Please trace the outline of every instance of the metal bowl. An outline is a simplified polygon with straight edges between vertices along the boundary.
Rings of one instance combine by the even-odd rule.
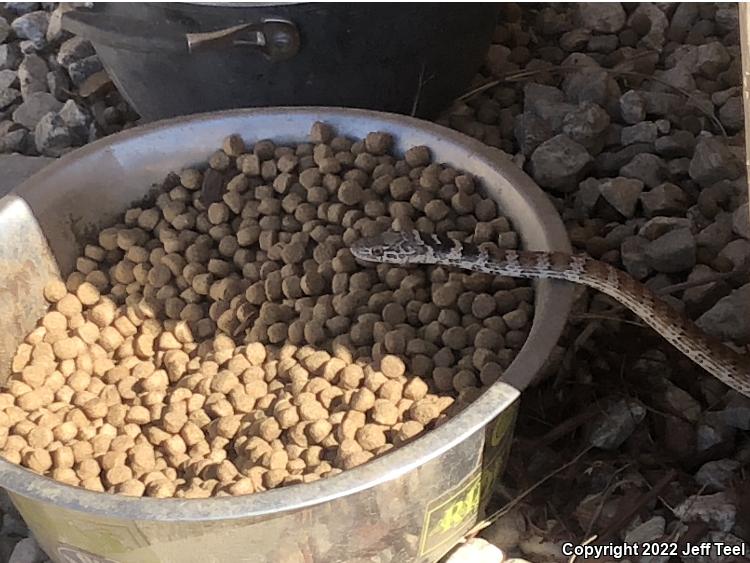
[[[59,483],[0,459],[0,480],[45,551],[55,562],[112,561],[125,563],[233,561],[271,562],[436,562],[480,516],[495,476],[500,473],[508,454],[520,393],[536,375],[558,339],[572,303],[571,286],[545,279],[536,284],[535,312],[530,336],[502,379],[453,419],[417,440],[367,464],[325,480],[244,496],[200,500],[137,498],[92,492]],[[129,204],[141,200],[168,172],[205,161],[228,134],[239,133],[250,143],[265,138],[288,142],[304,140],[313,122],[324,120],[345,136],[363,137],[370,131],[388,131],[396,137],[398,152],[422,143],[432,149],[435,159],[474,174],[499,203],[529,249],[571,251],[563,223],[542,191],[502,153],[447,128],[403,116],[360,110],[320,108],[272,108],[221,112],[174,119],[123,132],[77,150],[37,173],[0,202],[0,381],[7,379],[10,359],[19,342],[45,311],[42,287],[53,276],[70,272],[83,243],[100,227],[112,222]]]

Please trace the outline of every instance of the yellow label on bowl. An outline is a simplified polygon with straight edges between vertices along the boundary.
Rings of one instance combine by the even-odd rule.
[[[453,546],[477,521],[477,517],[484,509],[491,495],[494,482],[503,471],[512,442],[512,434],[519,403],[516,401],[487,426],[484,449],[479,466],[458,485],[429,503],[425,514],[420,543],[419,556],[421,557],[441,549],[446,550]]]

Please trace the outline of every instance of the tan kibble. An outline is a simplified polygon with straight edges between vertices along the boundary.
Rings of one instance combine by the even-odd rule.
[[[390,401],[383,399],[377,399],[372,407],[371,416],[372,420],[378,424],[389,426],[395,424],[398,420],[399,414],[398,409],[395,404]]]
[[[382,428],[378,425],[374,424],[368,424],[357,430],[355,435],[355,439],[364,450],[371,451],[381,447],[386,444],[386,438]]]
[[[68,318],[70,318],[82,312],[82,305],[79,299],[74,295],[69,293],[57,301],[56,306],[57,310]]]
[[[76,291],[76,296],[82,305],[89,306],[96,304],[100,298],[100,292],[94,285],[88,282],[84,282],[79,285]]]
[[[49,452],[40,448],[30,450],[22,456],[23,464],[30,469],[38,473],[43,473],[49,470],[52,466],[52,458]]]
[[[59,279],[53,279],[45,285],[43,292],[45,299],[51,303],[56,303],[62,299],[68,292],[65,283]]]
[[[418,401],[415,401],[408,411],[409,417],[413,420],[425,426],[437,419],[441,412],[440,405],[435,401],[428,398],[424,398]]]
[[[405,365],[402,359],[394,355],[388,354],[380,360],[380,370],[387,378],[397,378],[403,376],[405,373]]]
[[[354,392],[350,401],[350,407],[355,410],[362,412],[366,412],[374,406],[376,402],[376,397],[373,392],[366,388],[361,388]]]

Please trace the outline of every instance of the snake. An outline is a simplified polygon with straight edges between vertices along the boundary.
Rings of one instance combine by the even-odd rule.
[[[703,331],[690,319],[663,300],[646,286],[625,272],[605,262],[597,260],[587,254],[493,248],[492,256],[486,246],[465,242],[440,234],[426,233],[415,230],[388,230],[380,234],[359,238],[349,246],[354,258],[364,262],[406,266],[420,264],[452,267],[490,275],[530,279],[547,278],[580,284],[600,291],[622,304],[687,357],[714,377],[743,395],[750,397],[750,362],[746,356],[738,353]]]

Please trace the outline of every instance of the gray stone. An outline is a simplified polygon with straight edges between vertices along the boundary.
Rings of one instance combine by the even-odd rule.
[[[732,229],[736,234],[750,240],[750,209],[747,202],[745,203],[736,209],[732,216]]]
[[[725,340],[733,340],[741,342],[750,342],[750,284],[746,284],[736,290],[716,303],[712,308],[698,318],[696,323],[701,329],[718,338]]]
[[[737,97],[733,97],[726,101],[719,111],[719,116],[721,123],[728,129],[737,131],[744,127],[744,116],[743,103],[741,98],[738,95]]]
[[[610,118],[606,111],[598,105],[591,103],[583,103],[577,108],[565,115],[563,120],[562,131],[572,139],[589,149],[599,148],[602,143],[602,138],[610,124]]]
[[[27,55],[20,64],[18,70],[18,77],[20,84],[20,88],[24,101],[32,94],[36,92],[46,92],[48,88],[47,79],[47,74],[48,70],[47,65],[43,59],[37,55]]]
[[[726,490],[737,476],[738,471],[741,465],[738,461],[730,459],[721,459],[723,460],[710,461],[704,464],[695,475],[695,479],[698,484],[704,487],[707,492],[716,492]]]
[[[654,122],[646,121],[641,122],[628,127],[624,127],[621,132],[621,142],[623,145],[627,145],[635,143],[653,143],[656,139],[658,135],[656,124]]]
[[[615,107],[621,95],[618,83],[605,71],[597,66],[585,66],[580,70],[566,74],[563,83],[563,90],[569,102],[577,104],[588,102],[597,104],[608,109]]]
[[[4,5],[6,9],[15,14],[20,15],[26,14],[40,9],[40,2],[5,2]]]
[[[750,241],[743,239],[735,239],[726,244],[718,253],[719,257],[727,259],[731,262],[735,269],[739,269],[749,264],[750,264]]]
[[[552,130],[547,122],[541,118],[530,112],[524,112],[516,116],[514,124],[514,136],[524,156],[530,156],[537,147],[546,140],[553,136]]]
[[[715,92],[711,96],[711,100],[715,106],[720,106],[726,103],[730,98],[735,97],[742,97],[742,89],[737,86],[732,86],[732,87],[722,90]]]
[[[720,299],[726,296],[731,290],[727,283],[721,280],[716,281],[708,281],[703,285],[696,286],[688,288],[683,293],[682,300],[692,317],[701,314],[707,310]],[[710,280],[716,273],[713,269],[703,264],[697,264],[688,277],[686,281],[691,282],[699,282],[705,280]]]
[[[684,130],[678,130],[671,134],[659,137],[654,141],[654,148],[657,154],[666,158],[674,158],[688,156],[692,156],[696,143],[694,135],[688,131]]]
[[[725,69],[731,61],[731,57],[722,43],[718,41],[700,45],[697,50],[697,58],[694,72],[700,73],[709,78],[715,78],[719,72]]]
[[[696,241],[699,246],[707,248],[712,254],[717,254],[732,240],[732,224],[727,216],[720,216],[696,235]]]
[[[702,186],[707,186],[725,179],[733,180],[741,174],[741,166],[733,154],[718,137],[701,136],[698,141],[689,169],[690,177]]]
[[[20,129],[9,131],[0,136],[0,153],[13,153],[20,152],[27,146],[28,138],[28,131],[21,127]]]
[[[78,36],[74,36],[61,44],[57,57],[57,61],[62,67],[67,68],[72,63],[86,58],[95,55],[95,52],[92,45],[89,41]]]
[[[73,62],[68,65],[67,70],[72,83],[77,86],[81,86],[85,80],[97,72],[103,70],[102,64],[97,55],[93,55]]]
[[[48,43],[56,43],[70,36],[70,33],[62,29],[62,22],[63,14],[71,9],[67,4],[63,3],[64,4],[58,4],[56,8],[51,12],[46,35],[46,39]]]
[[[16,71],[9,69],[0,70],[0,90],[4,90],[6,88],[15,88],[19,86],[18,81],[18,75]]]
[[[41,563],[45,561],[46,557],[34,538],[22,538],[16,545],[12,553],[8,563]]]
[[[19,47],[16,43],[0,44],[0,70],[5,69],[17,69],[22,59],[22,55]]]
[[[62,108],[63,104],[49,93],[43,92],[38,92],[30,95],[13,113],[13,120],[21,124],[29,129],[34,129],[41,118],[46,114],[50,112],[57,112]]]
[[[595,178],[587,178],[579,184],[578,190],[576,193],[576,208],[586,213],[592,212],[601,195],[600,188],[601,182]]]
[[[750,430],[750,399],[732,390],[727,393],[728,400],[722,410],[717,412],[720,417],[721,422],[727,426],[745,431]]]
[[[646,104],[642,95],[637,91],[633,90],[629,90],[622,95],[619,100],[620,111],[623,119],[626,123],[635,124],[644,120],[646,116]]]
[[[639,153],[629,163],[620,168],[620,175],[630,178],[635,178],[641,180],[647,187],[654,188],[664,181],[666,174],[666,167],[663,160],[659,157],[655,155],[647,153]]]
[[[503,563],[505,560],[502,550],[483,539],[478,537],[474,537],[461,544],[450,553],[444,563]]]
[[[684,107],[684,98],[675,94],[664,92],[659,92],[645,91],[641,90],[639,93],[644,101],[646,113],[649,115],[662,116],[668,117],[673,115]]]
[[[559,134],[546,141],[537,147],[531,156],[530,162],[533,178],[543,187],[554,189],[563,192],[573,191],[577,186],[578,178],[592,162],[592,157],[581,144],[577,143],[564,134]]]
[[[34,133],[35,145],[40,154],[47,156],[56,157],[60,156],[70,148],[73,142],[73,133],[60,116],[53,112],[49,112],[40,119],[35,128]]]
[[[614,152],[603,152],[597,155],[595,163],[597,174],[601,176],[609,176],[618,175],[620,169],[625,166],[637,155],[650,152],[654,148],[649,144],[636,143],[638,144],[629,145],[621,149]]]
[[[3,173],[0,176],[0,197],[8,193],[24,181],[33,174],[37,172],[50,163],[55,160],[43,157],[36,157],[21,155],[0,155],[0,169]]]
[[[664,518],[660,516],[653,516],[644,522],[636,526],[625,534],[624,542],[628,544],[641,544],[658,540],[664,535],[666,522]]]
[[[720,36],[727,35],[738,32],[739,28],[739,12],[737,4],[729,3],[719,3],[714,18]]]
[[[639,180],[620,177],[604,180],[600,186],[600,192],[602,197],[624,217],[630,218],[634,215],[639,198],[644,187],[644,183]]]
[[[641,199],[644,210],[647,216],[652,217],[656,215],[684,215],[689,205],[688,197],[679,186],[666,182],[642,194]]]
[[[516,547],[525,533],[527,528],[525,518],[517,511],[512,511],[498,519],[481,533],[482,537],[494,544],[501,547],[506,550],[510,550]]]
[[[689,229],[682,228],[671,231],[652,241],[646,248],[646,255],[649,265],[658,272],[669,273],[676,273],[692,269],[696,262],[696,245],[694,236]]]
[[[9,106],[21,98],[21,94],[20,90],[13,88],[8,87],[0,90],[0,109],[3,109]]]
[[[601,449],[610,450],[616,449],[627,440],[645,416],[646,410],[637,402],[623,399],[612,404],[590,424],[590,430],[588,440],[590,444]]]
[[[643,223],[638,232],[638,235],[644,237],[650,241],[652,241],[671,231],[678,229],[688,229],[692,231],[692,223],[689,219],[681,217],[676,217],[656,216]]]
[[[44,11],[35,11],[23,15],[13,20],[11,27],[19,38],[29,40],[38,49],[42,49],[47,44],[46,37],[47,29],[49,22],[49,14]]]
[[[9,35],[11,30],[11,26],[4,17],[0,16],[0,43],[5,42]]]
[[[619,2],[606,3],[600,2],[594,3],[579,3],[577,11],[578,18],[584,28],[600,33],[615,33],[619,31],[624,27],[626,19],[626,13]]]
[[[665,42],[665,32],[669,24],[665,15],[656,5],[648,3],[640,3],[630,16],[628,20],[629,25],[633,25],[633,21],[637,18],[647,18],[650,23],[650,28],[647,34],[641,38],[639,44],[660,52]]]
[[[706,495],[693,495],[689,497],[674,509],[674,515],[684,521],[701,521],[709,525],[711,529],[727,532],[731,531],[735,523],[736,507],[730,495],[722,492]]]
[[[663,71],[656,72],[655,76],[659,81],[654,83],[650,90],[657,92],[674,92],[674,88],[678,88],[683,90],[692,91],[696,90],[696,83],[693,77],[691,68],[686,66],[679,65]]]
[[[692,27],[693,23],[699,18],[699,4],[690,2],[680,2],[672,16],[668,33],[669,38],[674,41],[681,42]]]
[[[652,271],[645,257],[644,251],[649,242],[646,238],[634,236],[627,239],[621,244],[620,249],[621,260],[627,272],[634,278],[638,280],[644,280]]]
[[[71,84],[68,76],[65,70],[59,67],[47,73],[47,79],[48,91],[54,95],[59,100],[63,100],[67,99],[71,90]]]
[[[565,33],[560,37],[559,44],[560,48],[568,52],[574,52],[579,51],[585,48],[591,36],[591,31],[583,28],[577,28]]]

